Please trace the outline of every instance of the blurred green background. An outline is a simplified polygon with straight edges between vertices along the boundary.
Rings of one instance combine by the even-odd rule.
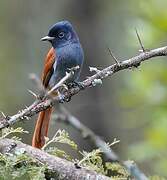
[[[85,52],[85,62],[81,79],[90,75],[88,66],[94,66],[102,68],[114,63],[107,50],[107,46],[110,47],[115,54],[120,60],[124,60],[134,55],[138,54],[139,46],[135,33],[136,26],[146,48],[154,48],[167,45],[167,0],[107,0],[103,1],[99,0],[48,0],[31,0],[27,1],[17,0],[0,0],[0,82],[1,86],[0,101],[0,110],[9,115],[16,113],[19,110],[32,103],[33,99],[26,89],[35,89],[28,78],[28,74],[33,72],[40,76],[43,66],[43,58],[51,44],[39,42],[40,38],[46,34],[50,25],[58,21],[66,19],[72,22],[78,33]],[[122,141],[113,148],[124,160],[132,159],[138,163],[143,171],[148,175],[158,174],[167,177],[167,89],[167,63],[166,58],[157,58],[142,64],[139,69],[122,71],[104,81],[103,86],[90,89],[80,93],[71,99],[73,100],[65,105],[73,114],[85,124],[106,140],[111,142],[116,137]],[[50,130],[50,137],[54,134],[56,129],[63,128],[67,129],[73,139],[80,145],[80,149],[91,150],[94,148],[91,143],[84,140],[75,130],[58,123],[52,122]],[[33,120],[19,124],[30,131],[30,135],[24,137],[25,142],[30,144],[36,116]]]

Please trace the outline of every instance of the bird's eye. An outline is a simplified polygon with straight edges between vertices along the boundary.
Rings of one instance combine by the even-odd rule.
[[[59,33],[58,36],[61,40],[65,35],[65,33],[63,31]]]

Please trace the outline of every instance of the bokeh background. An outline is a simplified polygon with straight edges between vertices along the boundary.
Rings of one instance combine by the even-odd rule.
[[[11,115],[33,102],[33,97],[28,93],[27,89],[34,89],[32,82],[28,78],[28,74],[33,72],[40,76],[43,66],[43,59],[50,45],[39,41],[42,36],[46,35],[49,27],[56,22],[64,19],[72,22],[78,33],[85,52],[85,62],[81,79],[90,75],[88,66],[94,66],[102,68],[114,63],[107,50],[107,46],[111,48],[117,58],[121,60],[124,60],[134,55],[138,54],[139,46],[135,33],[135,27],[137,28],[146,48],[154,48],[167,45],[167,0],[103,0],[60,0],[30,0],[26,1],[18,0],[0,0],[0,83],[1,87],[0,100],[0,110],[9,115]],[[65,105],[68,110],[87,126],[107,141],[112,142],[115,137],[121,140],[119,144],[113,147],[123,160],[132,159],[137,162],[142,170],[148,175],[158,174],[167,177],[167,74],[167,58],[157,58],[142,64],[139,69],[129,70],[117,73],[114,76],[103,81],[103,85],[80,93],[72,98],[72,101]],[[56,129],[63,128],[67,129],[71,137],[78,143],[81,150],[91,150],[94,148],[92,144],[86,140],[82,140],[82,138],[75,130],[58,123],[52,122],[50,130],[50,137],[55,133]],[[32,120],[19,124],[31,133],[28,135],[24,136],[24,141],[30,144],[36,116]]]

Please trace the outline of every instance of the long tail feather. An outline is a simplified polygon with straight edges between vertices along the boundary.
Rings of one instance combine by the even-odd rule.
[[[51,117],[52,109],[53,108],[49,108],[44,111],[40,112],[40,113],[37,120],[34,133],[33,136],[32,142],[32,146],[38,148],[42,148],[45,143],[45,136],[46,138],[48,134],[49,122]]]

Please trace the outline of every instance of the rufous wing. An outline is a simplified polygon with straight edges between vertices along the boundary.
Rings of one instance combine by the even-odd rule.
[[[54,48],[51,48],[48,53],[45,59],[43,72],[42,75],[42,81],[45,88],[47,88],[49,83],[49,81],[52,75],[54,70],[53,65],[55,61],[56,57],[56,56]]]

